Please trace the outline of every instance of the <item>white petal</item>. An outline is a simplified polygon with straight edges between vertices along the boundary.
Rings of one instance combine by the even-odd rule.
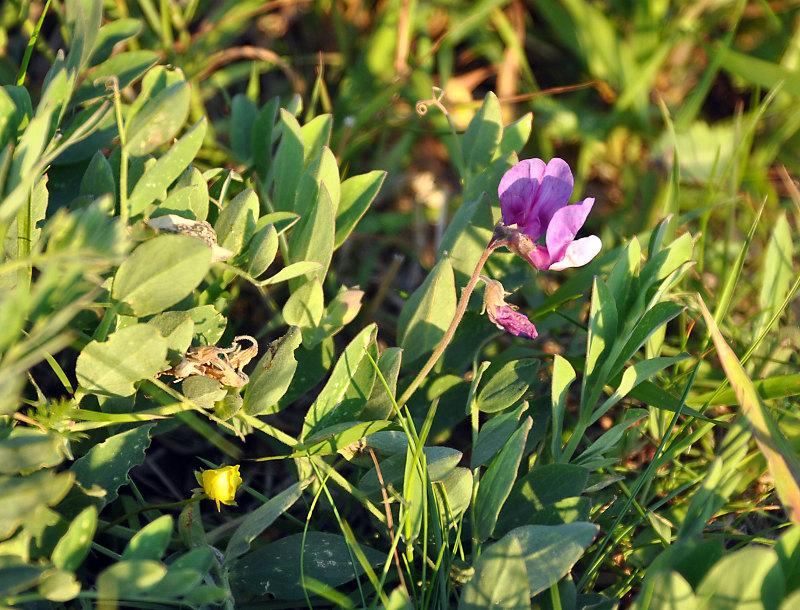
[[[584,265],[591,261],[600,251],[602,247],[602,243],[599,237],[593,235],[572,242],[568,247],[562,260],[555,263],[550,266],[549,270],[561,270],[574,267],[579,267]]]

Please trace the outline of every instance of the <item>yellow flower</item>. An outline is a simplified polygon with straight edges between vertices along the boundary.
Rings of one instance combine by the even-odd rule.
[[[228,505],[235,505],[235,495],[242,481],[239,471],[239,465],[233,466],[226,466],[216,469],[204,470],[198,478],[199,479],[204,491],[216,503],[219,512],[221,503]]]

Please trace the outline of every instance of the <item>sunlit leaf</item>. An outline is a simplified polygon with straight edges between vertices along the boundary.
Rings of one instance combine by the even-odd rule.
[[[409,364],[433,350],[440,340],[455,315],[456,299],[453,271],[448,257],[443,257],[431,271],[423,283],[406,302],[398,319],[398,341],[404,351],[404,361]]]

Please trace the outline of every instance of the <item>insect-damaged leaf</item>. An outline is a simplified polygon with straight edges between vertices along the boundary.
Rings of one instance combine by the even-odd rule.
[[[352,580],[364,571],[362,565],[351,560],[352,547],[343,536],[320,532],[310,531],[306,534],[300,533],[290,535],[269,543],[237,560],[230,566],[231,578],[234,585],[254,594],[263,595],[267,592],[282,600],[301,600],[304,594],[303,582],[313,578],[330,587],[336,587]],[[379,566],[385,559],[385,554],[367,547],[359,549],[370,566]]]
[[[94,446],[87,454],[77,459],[70,468],[77,482],[87,489],[98,486],[107,492],[102,496],[82,497],[81,500],[89,500],[100,508],[113,501],[117,498],[119,488],[128,483],[128,471],[144,461],[145,453],[151,442],[150,432],[154,424],[145,424],[122,433],[110,437],[103,442]]]
[[[252,415],[274,412],[278,401],[285,393],[290,384],[297,366],[297,362],[294,357],[294,352],[300,344],[302,337],[299,327],[291,327],[287,334],[270,344],[267,351],[258,363],[255,371],[251,376],[245,393],[243,408],[245,413]]]
[[[304,489],[310,484],[311,480],[307,479],[298,482],[272,498],[249,514],[234,532],[229,542],[225,552],[223,563],[227,565],[234,559],[242,555],[248,551],[253,540],[258,536],[282,514],[292,506],[300,497]]]

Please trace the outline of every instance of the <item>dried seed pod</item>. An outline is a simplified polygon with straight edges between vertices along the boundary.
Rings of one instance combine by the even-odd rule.
[[[186,235],[197,238],[203,241],[211,248],[212,252],[211,263],[220,262],[231,258],[235,253],[218,245],[216,232],[208,222],[183,218],[175,214],[168,214],[147,220],[146,224],[150,227],[157,230]]]
[[[242,387],[248,383],[249,378],[241,369],[251,361],[258,353],[258,343],[253,337],[245,335],[236,337],[232,346],[228,348],[220,348],[216,346],[200,346],[190,347],[180,362],[163,374],[173,375],[176,379],[183,379],[190,376],[204,376],[214,379],[223,385],[236,388]],[[250,343],[249,347],[242,349],[239,341],[246,341]]]

